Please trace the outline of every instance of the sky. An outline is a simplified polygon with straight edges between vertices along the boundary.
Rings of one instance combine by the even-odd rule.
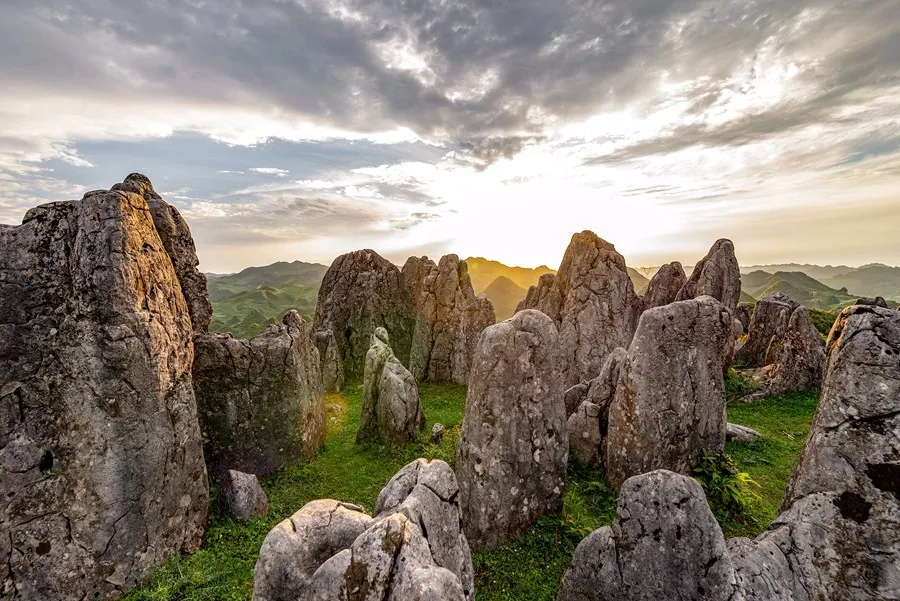
[[[328,263],[340,253],[370,247],[399,264],[410,254],[484,256],[517,266],[557,265],[572,234],[588,228],[614,244],[632,266],[697,261],[721,236],[734,240],[740,263],[900,264],[900,3],[896,0],[337,0],[1,0],[0,16],[0,223],[18,224],[28,208],[45,202],[79,198],[88,190],[108,188],[134,170],[148,175],[159,193],[182,212],[193,231],[203,271],[224,273],[285,259]]]

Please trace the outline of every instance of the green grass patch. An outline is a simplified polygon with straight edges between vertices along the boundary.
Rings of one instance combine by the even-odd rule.
[[[328,436],[316,459],[282,469],[276,476],[263,482],[270,504],[269,515],[244,524],[225,517],[213,499],[208,531],[201,549],[192,555],[175,557],[153,570],[144,584],[124,597],[128,601],[249,601],[252,591],[253,570],[260,546],[269,529],[308,502],[319,498],[332,498],[359,504],[371,512],[380,490],[402,466],[418,457],[437,458],[453,463],[465,405],[466,389],[450,384],[425,384],[419,389],[428,421],[420,439],[399,449],[377,444],[355,445],[355,437],[359,424],[361,392],[359,384],[348,386],[344,393],[326,395]],[[474,555],[477,601],[552,601],[577,544],[585,535],[614,520],[617,495],[606,483],[602,470],[589,470],[572,466],[568,472],[563,515],[544,519],[517,540],[499,549]],[[771,398],[751,404],[731,404],[728,409],[728,420],[757,429],[764,437],[752,443],[728,444],[725,451],[760,485],[754,523],[722,523],[726,535],[756,536],[775,517],[784,487],[804,442],[817,401],[816,394],[796,394]],[[434,446],[427,441],[433,423],[440,422],[447,428],[442,443]]]

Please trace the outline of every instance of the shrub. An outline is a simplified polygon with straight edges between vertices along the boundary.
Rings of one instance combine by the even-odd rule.
[[[731,402],[739,399],[750,394],[759,388],[758,384],[748,377],[743,375],[733,367],[729,367],[724,380],[726,401]]]
[[[731,457],[724,453],[717,454],[704,451],[693,472],[695,478],[703,488],[713,512],[720,523],[735,523],[744,524],[756,522],[753,510],[760,498],[756,490],[760,486],[745,472],[739,471],[738,465]]]

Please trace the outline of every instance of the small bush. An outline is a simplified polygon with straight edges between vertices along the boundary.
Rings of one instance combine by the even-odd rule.
[[[755,391],[759,388],[758,384],[748,377],[743,375],[733,367],[730,367],[724,378],[726,401],[729,402],[739,400]]]
[[[760,498],[756,490],[760,486],[745,472],[740,472],[737,463],[729,456],[724,453],[716,454],[704,451],[698,464],[694,469],[694,476],[704,490],[711,508],[720,523],[736,523],[740,524],[755,523],[754,508]]]
[[[827,337],[831,328],[838,316],[838,311],[831,311],[812,309],[808,310],[812,323],[823,336]]]

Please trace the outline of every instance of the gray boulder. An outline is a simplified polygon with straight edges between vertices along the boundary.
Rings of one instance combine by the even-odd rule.
[[[227,513],[237,519],[245,521],[264,516],[268,513],[268,499],[260,484],[256,475],[232,470],[227,470],[221,479],[219,493],[223,505]]]
[[[470,601],[475,597],[470,553],[462,527],[455,476],[447,463],[420,459],[404,467],[379,494],[374,520],[365,514],[361,508],[329,500],[314,501],[274,528],[264,541],[255,570],[253,601],[275,601],[353,599],[383,599],[387,601]]]
[[[781,341],[788,327],[792,313],[799,305],[781,292],[760,299],[757,303],[751,318],[746,342],[735,355],[735,360],[751,368],[758,368],[773,363],[780,353]]]
[[[737,304],[734,313],[735,318],[739,321],[742,327],[742,334],[746,334],[749,332],[750,324],[754,308],[752,304],[744,302]]]
[[[353,252],[337,257],[324,276],[319,292],[313,325],[316,332],[330,330],[333,334],[345,378],[352,379],[363,375],[365,359],[375,327],[384,327],[391,332],[393,349],[401,363],[408,364],[415,321],[415,310],[409,291],[403,284],[400,269],[373,251],[368,249]]]
[[[706,295],[711,296],[721,302],[730,310],[734,310],[738,303],[741,289],[740,270],[736,257],[733,243],[726,239],[720,239],[713,245],[708,253],[695,267],[687,281],[674,299],[678,301],[691,299]]]
[[[195,337],[194,384],[204,436],[206,459],[211,471],[220,475],[231,469],[267,477],[283,464],[313,457],[325,439],[325,408],[318,352],[313,344],[310,326],[293,310],[284,315],[281,323],[268,326],[261,334],[249,340],[233,339],[230,334],[203,334]]]
[[[555,320],[558,320],[561,312],[563,299],[560,294],[560,290],[555,286],[556,274],[548,273],[540,276],[537,284],[530,286],[526,294],[526,298],[517,305],[516,312],[527,309],[540,309]]]
[[[192,551],[200,545],[208,508],[208,489],[191,374],[193,331],[204,322],[199,313],[194,324],[176,266],[196,265],[196,258],[171,256],[155,223],[148,199],[160,204],[146,177],[132,174],[118,190],[88,192],[81,201],[56,202],[30,209],[20,226],[0,226],[0,567],[0,598],[72,600],[113,597],[138,583],[150,568],[179,553]]]
[[[778,394],[790,391],[817,390],[821,387],[826,358],[825,353],[825,343],[818,330],[814,326],[806,308],[801,306],[792,312],[787,329],[782,340],[780,352],[772,370],[769,388],[770,394]]]
[[[467,537],[475,550],[495,548],[515,538],[545,515],[561,512],[568,453],[568,438],[560,368],[559,341],[555,326],[549,317],[535,310],[524,310],[505,321],[488,328],[483,333],[476,351],[455,465]]]
[[[637,332],[622,363],[614,397],[609,410],[609,422],[605,456],[606,473],[611,483],[616,489],[629,477],[658,469],[665,469],[689,475],[701,451],[719,452],[724,448],[726,427],[723,368],[728,347],[732,342],[732,318],[729,310],[714,298],[706,296],[694,300],[680,301],[646,311],[641,317]]]
[[[433,444],[439,444],[442,442],[445,431],[444,426],[440,423],[435,423],[432,428],[430,436],[430,442]]]
[[[366,358],[363,388],[363,402],[360,426],[357,436],[357,442],[381,440],[386,443],[400,445],[412,440],[425,425],[425,416],[421,405],[415,380],[410,372],[404,368],[394,355],[390,345],[387,331],[379,326],[372,337],[372,344]]]
[[[643,305],[641,299],[636,295],[623,258],[612,245],[588,230],[573,236],[555,278],[539,281],[539,289],[545,281],[551,288],[545,291],[537,290],[526,299],[524,307],[537,309],[549,316],[556,322],[559,336],[559,343],[563,358],[562,367],[564,387],[568,388],[597,375],[610,352],[617,347],[627,347],[633,336]]]
[[[568,419],[567,427],[568,431],[570,453],[576,462],[586,467],[593,468],[602,467],[602,449],[603,435],[601,431],[601,418],[603,411],[601,407],[589,401],[583,401],[578,408]]]
[[[756,439],[760,438],[761,434],[752,428],[732,423],[727,423],[726,430],[726,441],[731,442],[751,442]]]
[[[864,305],[875,306],[884,308],[888,308],[887,304],[884,298],[880,296],[877,296],[873,298],[867,297],[861,297],[856,300],[854,304],[857,305]]]
[[[628,479],[621,488],[616,517],[612,525],[597,529],[578,545],[557,597],[557,601],[651,601],[669,599],[716,601],[733,601],[740,598],[734,571],[720,528],[708,506],[702,490],[695,479],[663,470],[658,470]]]
[[[410,259],[404,268],[407,285],[412,292],[416,308],[416,323],[410,361],[410,370],[418,381],[453,382],[463,385],[467,384],[472,359],[479,336],[484,329],[495,322],[493,307],[485,296],[475,297],[466,262],[451,254],[443,257],[437,266],[425,259]],[[431,268],[420,284],[417,278],[430,263]]]
[[[320,361],[320,370],[324,392],[340,392],[344,384],[343,364],[333,330],[329,329],[317,332],[312,337],[319,353]]]
[[[650,281],[647,289],[642,297],[644,310],[674,302],[679,292],[685,284],[687,280],[683,267],[678,261],[662,265]]]

